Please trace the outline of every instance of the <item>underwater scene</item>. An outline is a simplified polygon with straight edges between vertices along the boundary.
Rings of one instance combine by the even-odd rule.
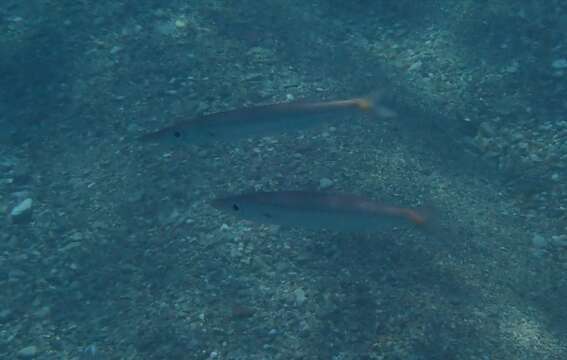
[[[79,360],[136,359],[269,360],[319,359],[336,360],[567,360],[567,2],[556,0],[495,1],[319,0],[138,0],[2,0],[0,10],[0,359]]]

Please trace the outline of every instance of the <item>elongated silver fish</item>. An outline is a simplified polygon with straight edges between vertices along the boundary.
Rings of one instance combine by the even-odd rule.
[[[304,129],[322,124],[331,121],[341,120],[344,115],[360,111],[367,112],[373,112],[379,116],[384,117],[396,116],[394,112],[378,104],[374,97],[322,102],[298,102],[275,104],[250,107],[205,115],[177,123],[157,131],[142,136],[140,140],[144,142],[169,144],[173,143],[206,144],[219,141],[233,141],[249,137],[278,135],[282,133]]]
[[[370,232],[383,230],[398,226],[411,225],[426,226],[429,220],[425,212],[414,209],[385,205],[375,201],[354,195],[318,192],[298,191],[282,191],[278,192],[256,192],[216,199],[211,203],[217,209],[251,221],[267,224],[285,225],[313,229],[325,229],[342,232]]]

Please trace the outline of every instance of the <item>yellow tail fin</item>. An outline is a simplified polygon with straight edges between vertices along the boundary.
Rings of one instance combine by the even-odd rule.
[[[397,113],[393,110],[383,105],[381,101],[383,92],[381,91],[376,91],[368,96],[357,100],[357,105],[361,110],[372,113],[376,116],[382,118],[392,118],[397,116]]]

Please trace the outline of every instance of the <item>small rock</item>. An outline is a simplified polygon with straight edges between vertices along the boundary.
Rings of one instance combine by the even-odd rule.
[[[561,247],[567,247],[567,235],[555,235],[557,236],[552,236],[551,241],[551,242],[554,246]]]
[[[72,241],[79,242],[83,240],[83,236],[82,233],[78,232],[76,232],[69,236]]]
[[[22,223],[31,220],[32,206],[33,202],[31,198],[27,198],[21,202],[15,207],[12,210],[10,214],[13,223]]]
[[[516,60],[514,60],[511,64],[504,69],[506,72],[511,73],[516,73],[519,69],[519,62]]]
[[[333,181],[327,178],[321,178],[319,182],[319,190],[324,190],[329,188],[333,186]]]
[[[121,51],[123,49],[119,46],[113,46],[110,50],[110,54],[113,55]]]
[[[306,294],[304,290],[300,288],[299,288],[294,291],[295,300],[298,305],[302,305],[306,300]]]
[[[537,234],[533,236],[532,241],[532,245],[536,248],[544,248],[546,247],[548,242],[547,241],[544,237],[538,234]]]
[[[248,81],[253,81],[260,80],[263,78],[263,74],[261,73],[251,73],[246,75],[245,75],[243,80]]]
[[[20,358],[25,359],[29,359],[34,357],[38,354],[39,350],[38,350],[37,346],[33,345],[32,346],[28,346],[21,349],[17,352],[17,356]]]
[[[187,25],[187,21],[184,19],[177,19],[175,22],[175,26],[178,28],[185,28]]]
[[[417,71],[418,70],[422,67],[423,63],[422,62],[418,60],[418,61],[412,64],[408,69],[409,72]]]
[[[567,68],[567,59],[563,58],[559,59],[558,59],[552,62],[552,67],[555,69],[563,69]]]

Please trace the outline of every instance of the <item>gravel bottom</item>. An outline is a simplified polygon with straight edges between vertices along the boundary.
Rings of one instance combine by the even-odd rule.
[[[54,140],[38,153],[32,173],[36,203],[31,223],[8,226],[2,244],[6,276],[1,280],[4,293],[0,309],[3,340],[0,349],[8,358],[32,345],[43,358],[69,358],[94,355],[107,358],[332,359],[493,359],[558,359],[566,354],[557,290],[564,282],[556,273],[564,264],[557,253],[537,252],[531,241],[533,235],[551,236],[545,219],[526,218],[495,179],[464,161],[443,159],[423,141],[416,141],[392,122],[381,123],[366,119],[352,119],[348,125],[273,138],[218,145],[212,148],[182,147],[172,151],[109,139],[87,139],[64,147]],[[331,190],[352,192],[411,206],[435,204],[439,227],[428,235],[413,229],[386,229],[380,234],[349,235],[256,225],[220,214],[208,204],[212,197],[252,189],[315,189],[323,177],[333,181]]]

